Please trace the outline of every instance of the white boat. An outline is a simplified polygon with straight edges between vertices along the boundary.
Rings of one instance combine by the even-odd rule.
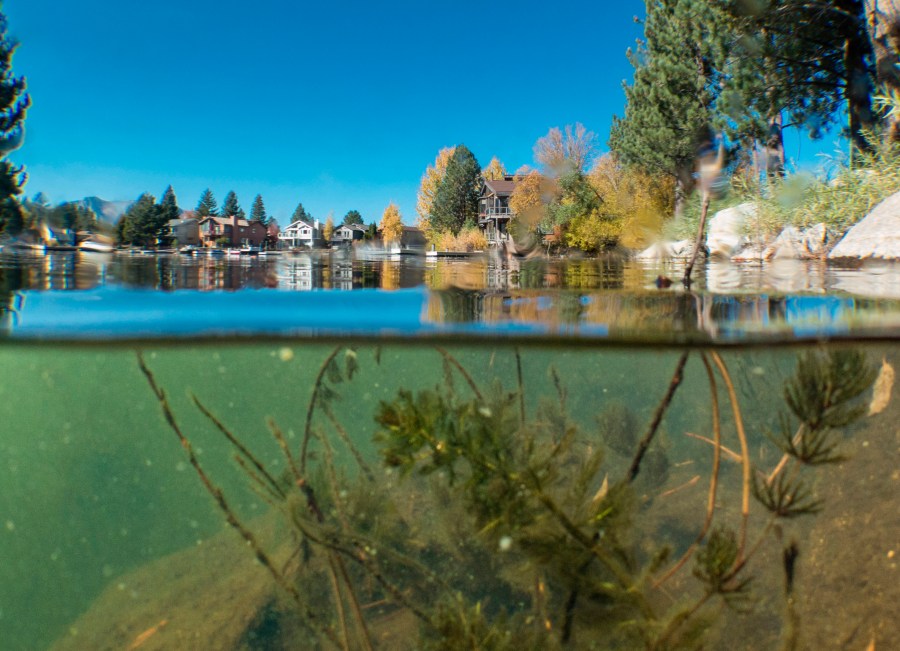
[[[112,244],[91,239],[86,239],[79,243],[78,249],[83,252],[108,253],[112,252],[114,248]]]

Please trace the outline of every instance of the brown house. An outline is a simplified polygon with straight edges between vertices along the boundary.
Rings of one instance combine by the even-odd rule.
[[[479,225],[484,231],[489,245],[495,246],[509,240],[508,225],[510,220],[514,215],[509,206],[509,200],[520,177],[508,175],[502,179],[492,180],[486,180],[479,201]]]
[[[236,216],[227,217],[218,217],[208,216],[199,222],[201,243],[205,247],[218,247],[220,239],[225,241],[224,246],[228,248],[249,246],[261,248],[267,237],[267,227],[257,222],[249,222]]]

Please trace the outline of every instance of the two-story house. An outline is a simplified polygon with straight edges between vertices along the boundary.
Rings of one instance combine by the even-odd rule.
[[[509,206],[509,200],[520,177],[508,175],[502,179],[492,180],[486,180],[479,201],[479,225],[484,231],[488,244],[492,246],[496,246],[509,240],[508,225],[510,220],[514,215]]]
[[[352,244],[353,241],[363,240],[367,229],[364,225],[358,224],[344,224],[334,230],[332,237],[332,244],[336,246],[347,244]]]
[[[317,219],[312,223],[301,219],[293,222],[282,231],[278,236],[281,246],[285,248],[299,248],[303,247],[310,248],[320,247],[325,245],[320,224]]]
[[[203,247],[216,247],[222,242],[227,247],[248,247],[261,248],[266,239],[267,227],[258,222],[252,222],[233,216],[228,217],[208,216],[199,221],[200,238]]]

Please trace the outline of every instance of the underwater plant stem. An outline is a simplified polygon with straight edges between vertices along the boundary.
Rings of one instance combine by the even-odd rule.
[[[769,475],[767,475],[765,480],[767,485],[771,485],[772,483],[783,470],[788,462],[791,458],[791,454],[784,453],[779,462]],[[793,445],[796,446],[800,444],[803,432],[803,426],[801,425],[798,429],[792,440]]]
[[[447,362],[454,366],[463,377],[479,401],[484,403],[484,399],[477,385],[469,373],[455,357],[446,350],[441,347],[435,346],[435,350],[437,350]]]
[[[300,482],[302,478],[286,440],[285,436],[273,418],[269,417],[267,421],[268,428],[277,442],[287,462],[289,468],[294,478],[295,483]]]
[[[710,204],[710,195],[708,191],[704,191],[702,199],[700,220],[692,254],[690,259],[685,269],[683,280],[683,285],[689,290],[692,282],[691,276],[694,266],[702,244],[706,221]]]
[[[714,435],[713,467],[711,472],[705,520],[697,537],[677,562],[664,574],[653,583],[653,589],[657,588],[668,580],[688,561],[705,537],[713,520],[721,457],[721,423],[718,396],[714,373],[706,354],[702,354],[701,359],[707,374],[710,387],[710,397],[712,409],[712,424]]]
[[[341,639],[343,651],[350,651],[349,640],[349,632],[346,617],[344,611],[343,600],[337,578],[337,572],[335,566],[335,558],[333,553],[328,555],[329,572],[328,572],[334,597],[334,601],[337,617],[341,627]]]
[[[735,562],[736,566],[741,566],[745,550],[750,506],[751,476],[751,469],[748,444],[741,414],[740,407],[731,377],[724,362],[717,351],[710,351],[710,355],[725,383],[740,444],[742,459],[742,503],[740,537],[737,558]]]
[[[341,424],[334,414],[330,407],[327,404],[324,408],[325,413],[341,440],[350,451],[360,469],[370,482],[374,482],[375,478],[374,474],[369,465],[365,460],[359,449],[353,442],[345,428]]]
[[[348,590],[348,598],[356,620],[362,635],[363,644],[366,651],[374,651],[371,638],[360,604],[346,568],[346,565],[336,552],[334,554],[341,577]]]
[[[338,346],[330,353],[321,366],[313,386],[313,390],[308,407],[305,421],[304,434],[301,451],[300,469],[301,473],[305,473],[308,449],[308,445],[311,437],[312,420],[319,392],[321,388],[324,377],[330,364],[343,348]]]
[[[736,463],[740,463],[742,459],[741,455],[740,455],[724,445],[718,445],[719,448],[724,455]],[[690,432],[684,432],[685,436],[699,440],[714,446],[716,445],[715,441],[706,437]]]
[[[660,637],[656,639],[649,648],[654,649],[666,649],[670,648],[666,643],[679,628],[696,614],[715,593],[707,591],[694,605],[676,614],[671,620],[664,630]]]
[[[633,483],[639,472],[641,462],[652,441],[655,436],[664,415],[676,391],[683,379],[683,371],[690,351],[685,351],[679,359],[667,390],[656,410],[647,431],[639,443],[637,451],[628,472],[628,481]]]
[[[165,391],[157,383],[154,375],[146,364],[142,353],[138,350],[137,355],[138,364],[158,402],[168,425],[175,434],[188,456],[189,462],[194,469],[208,493],[213,497],[217,505],[224,515],[228,524],[237,531],[253,551],[257,559],[272,576],[278,586],[286,592],[300,608],[312,628],[329,639],[337,646],[339,642],[334,632],[329,628],[320,624],[316,615],[310,611],[299,592],[276,568],[273,562],[262,548],[251,531],[242,524],[228,504],[223,492],[212,480],[200,464],[189,440],[182,431],[169,404]]]
[[[519,402],[520,420],[520,426],[524,427],[526,420],[524,389],[521,355],[518,346],[514,350],[515,354],[517,374],[517,381]]]
[[[265,479],[271,490],[284,499],[286,495],[277,482],[266,469],[263,465],[212,412],[203,404],[195,394],[190,394],[193,403],[204,416],[213,423],[216,427],[239,452],[241,456],[248,461],[255,467],[257,472]]]

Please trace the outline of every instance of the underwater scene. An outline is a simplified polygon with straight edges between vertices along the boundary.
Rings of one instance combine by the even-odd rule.
[[[0,347],[0,460],[0,649],[103,649],[854,649],[900,649],[898,557],[900,465],[900,410],[893,396],[897,346],[885,341],[834,342],[772,347],[586,345],[507,339],[463,345],[442,341],[398,344],[362,338],[358,342],[297,340],[231,342],[11,343]]]

